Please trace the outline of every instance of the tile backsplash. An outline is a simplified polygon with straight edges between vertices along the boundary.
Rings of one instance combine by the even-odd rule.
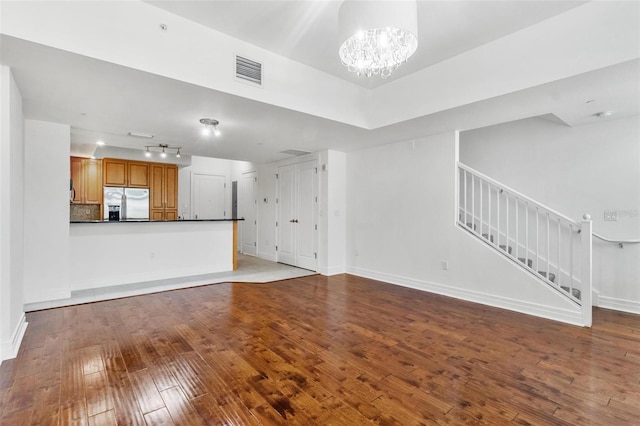
[[[100,205],[94,204],[70,204],[70,221],[95,220],[100,220]]]

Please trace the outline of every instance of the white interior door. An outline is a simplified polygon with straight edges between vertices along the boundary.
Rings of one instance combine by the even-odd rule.
[[[315,161],[303,163],[296,165],[296,212],[295,216],[296,240],[296,266],[312,270],[317,270],[316,228],[317,220],[316,216],[317,208],[317,165]]]
[[[225,217],[225,193],[226,181],[225,176],[219,175],[213,175],[198,173],[192,173],[192,217],[196,219],[220,219]]]
[[[294,226],[295,212],[295,165],[278,167],[278,216],[277,223],[278,237],[277,258],[278,262],[284,263],[296,266],[295,237],[295,230]]]
[[[317,192],[317,161],[311,161],[278,168],[278,261],[284,263],[312,270],[317,270]]]
[[[242,238],[241,251],[246,254],[253,255],[257,255],[257,189],[257,181],[256,172],[244,173],[240,181],[238,190],[239,210],[238,215],[246,220],[240,222],[242,230]]]

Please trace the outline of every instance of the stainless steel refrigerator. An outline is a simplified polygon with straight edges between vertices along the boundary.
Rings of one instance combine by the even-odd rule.
[[[149,220],[149,189],[136,188],[104,187],[103,219],[109,219],[109,206],[120,206],[119,220]]]

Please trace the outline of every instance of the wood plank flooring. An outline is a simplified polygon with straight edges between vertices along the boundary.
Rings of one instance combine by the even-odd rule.
[[[640,316],[595,308],[593,328],[586,329],[347,275],[329,277],[313,276],[267,284],[221,284],[28,313],[29,324],[18,358],[4,362],[0,368],[0,425],[115,425],[172,424],[181,425],[359,425],[364,424],[403,425],[435,424],[640,425]]]

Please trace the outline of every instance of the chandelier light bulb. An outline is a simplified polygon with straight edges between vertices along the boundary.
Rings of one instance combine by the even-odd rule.
[[[165,150],[164,146],[160,155],[161,157],[162,158],[166,158],[166,154],[167,155],[165,151]]]
[[[206,125],[202,128],[201,133],[204,136],[209,136],[211,132],[209,127],[210,126]]]
[[[149,151],[149,147],[147,147],[145,152],[145,156],[147,157],[151,157],[151,152]]]
[[[219,137],[221,134],[220,130],[218,128],[217,124],[212,127],[214,128],[213,132],[215,136]]]
[[[177,158],[180,158],[181,157],[180,150],[181,149],[178,149],[176,155]]]

